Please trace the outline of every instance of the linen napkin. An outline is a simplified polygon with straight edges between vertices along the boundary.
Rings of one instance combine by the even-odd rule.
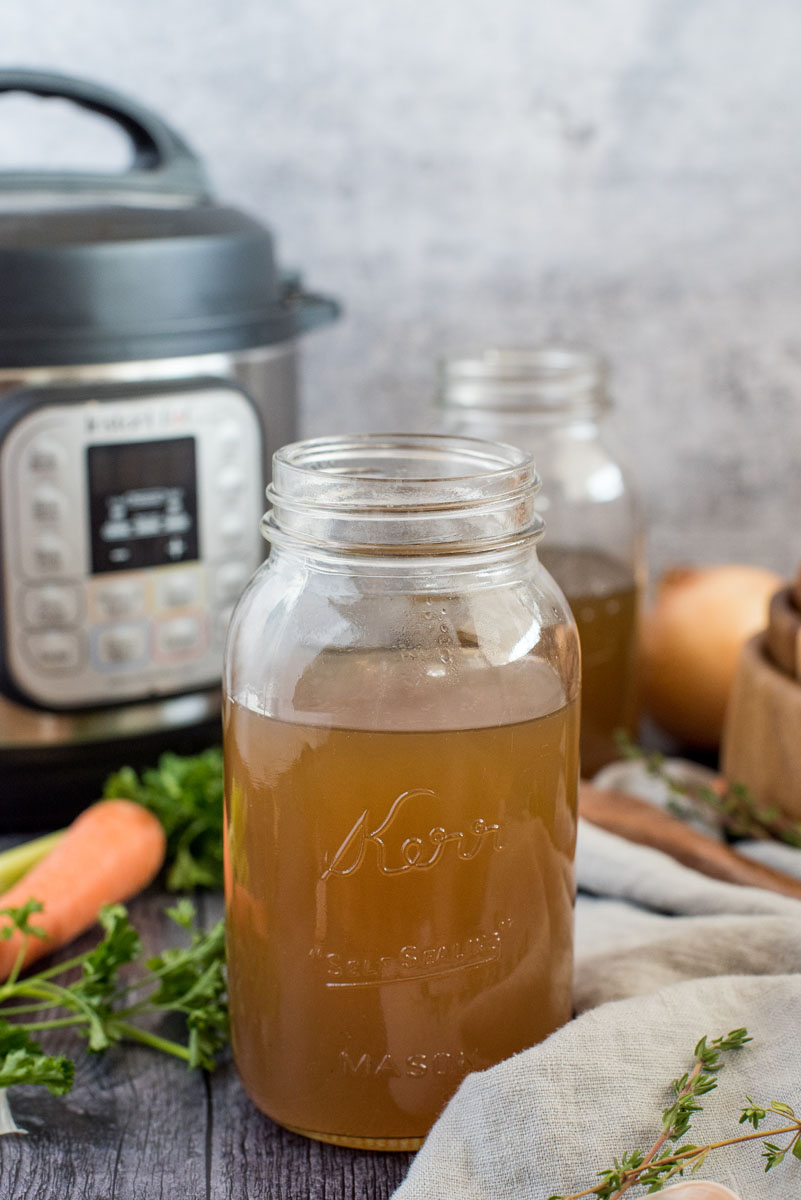
[[[575,1019],[540,1044],[488,1070],[469,1076],[438,1119],[394,1200],[540,1200],[594,1186],[598,1173],[629,1149],[648,1150],[660,1132],[661,1112],[673,1101],[671,1082],[693,1066],[693,1048],[702,1036],[712,1039],[744,1025],[754,1041],[724,1055],[717,1090],[705,1097],[685,1141],[705,1145],[746,1131],[738,1122],[747,1094],[763,1107],[775,1098],[801,1109],[801,903],[760,889],[738,887],[709,879],[657,851],[632,844],[581,821],[577,853]],[[801,1162],[791,1156],[765,1174],[760,1141],[711,1152],[698,1176],[728,1185],[745,1200],[797,1200],[801,1195]],[[763,843],[745,848],[761,859],[801,877],[801,851]]]

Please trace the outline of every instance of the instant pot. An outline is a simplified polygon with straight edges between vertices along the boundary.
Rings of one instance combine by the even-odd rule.
[[[161,749],[189,752],[219,740],[220,674],[223,643],[232,606],[265,553],[258,528],[273,450],[295,437],[297,340],[306,330],[336,317],[335,301],[306,293],[298,280],[278,271],[270,232],[251,216],[215,201],[198,157],[162,118],[111,90],[64,75],[0,70],[0,90],[67,99],[122,126],[133,146],[132,164],[124,173],[0,172],[0,826],[20,829],[53,824],[92,799],[109,770],[155,761]]]

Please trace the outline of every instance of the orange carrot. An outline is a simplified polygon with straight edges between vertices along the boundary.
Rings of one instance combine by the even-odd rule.
[[[31,925],[43,929],[47,937],[30,936],[23,962],[24,966],[71,941],[94,923],[102,905],[126,900],[140,891],[155,877],[164,859],[166,844],[164,831],[158,819],[140,805],[125,799],[110,799],[96,802],[77,817],[54,848],[14,885],[0,896],[0,908],[21,907],[30,897],[40,901],[45,908],[30,918]],[[6,979],[14,967],[24,936],[16,930],[8,940],[0,941],[0,979]],[[0,925],[9,924],[9,917],[0,917]]]

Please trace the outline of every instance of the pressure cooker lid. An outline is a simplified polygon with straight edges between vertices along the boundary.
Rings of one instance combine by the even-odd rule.
[[[0,93],[21,90],[48,97],[68,98],[119,123],[131,137],[134,159],[125,173],[0,171],[0,369],[154,359],[239,351],[285,341],[337,314],[333,301],[303,294],[297,281],[278,272],[271,233],[247,214],[214,202],[202,165],[183,140],[156,115],[127,98],[89,82],[53,73],[0,70]]]

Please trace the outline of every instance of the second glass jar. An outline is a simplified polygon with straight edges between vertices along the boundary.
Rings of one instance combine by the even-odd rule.
[[[606,419],[610,409],[605,360],[589,349],[557,345],[514,349],[491,349],[475,357],[445,359],[440,367],[438,400],[445,431],[508,442],[531,452],[544,485],[536,503],[547,521],[547,533],[539,555],[566,594],[578,626],[582,651],[581,773],[589,777],[619,754],[615,736],[618,729],[634,736],[637,722],[637,623],[645,573],[644,542],[640,504],[634,485],[618,453],[610,445]]]

